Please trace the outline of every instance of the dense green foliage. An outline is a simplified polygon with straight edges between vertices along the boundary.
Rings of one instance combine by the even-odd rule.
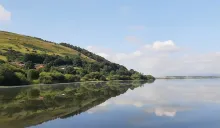
[[[27,84],[29,83],[26,78],[26,72],[25,74],[24,70],[20,69],[8,64],[4,64],[0,65],[0,85],[18,85]]]
[[[87,81],[95,81],[118,80],[144,80],[155,79],[151,76],[147,76],[133,70],[133,69],[129,70],[123,66],[118,64],[112,63],[104,59],[103,62],[91,62],[87,61],[80,57],[80,55],[66,56],[64,57],[56,55],[39,54],[35,53],[27,54],[22,54],[18,52],[13,52],[19,55],[20,57],[19,61],[1,64],[0,69],[0,85],[20,85],[32,83],[34,84],[41,83],[45,84],[58,83],[70,82]],[[43,65],[43,67],[37,69],[37,65]],[[12,55],[14,54],[9,54]]]
[[[6,63],[5,62],[5,61],[0,59],[0,64]]]
[[[37,53],[37,49],[42,51],[42,48],[38,48],[33,44],[27,44],[27,42],[23,43],[30,48],[34,48],[32,52],[27,52],[27,48],[24,53],[15,49],[12,47],[4,48],[2,53],[0,48],[0,55],[7,58],[7,62],[0,60],[0,86],[3,85],[5,86],[29,84],[36,84],[41,83],[45,84],[58,83],[70,82],[87,81],[95,81],[118,80],[147,80],[154,79],[154,77],[150,76],[143,75],[143,74],[133,70],[133,69],[129,70],[123,66],[109,61],[104,58],[86,50],[66,43],[56,44],[48,44],[48,42],[40,43],[47,45],[53,45],[53,47],[59,47],[61,51],[61,49],[65,49],[70,51],[74,51],[79,54],[67,54],[63,55],[53,54],[49,54],[46,52]],[[44,50],[50,51],[50,48],[44,48]],[[21,38],[26,38],[25,36]],[[34,38],[35,40],[39,38]],[[14,40],[19,41],[20,40]]]
[[[59,43],[62,45],[66,47],[72,48],[73,49],[91,58],[99,62],[106,62],[104,61],[108,62],[110,61],[108,61],[104,58],[93,53],[85,49],[75,46],[74,46],[70,44],[64,43]]]

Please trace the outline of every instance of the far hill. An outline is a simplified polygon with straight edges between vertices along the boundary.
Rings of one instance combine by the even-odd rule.
[[[217,75],[215,76],[210,75],[212,76],[169,76],[161,77],[157,77],[157,79],[213,79],[220,78],[219,74],[218,77]]]
[[[109,61],[104,58],[93,53],[85,49],[65,43],[60,43],[60,44],[53,42],[34,37],[2,31],[0,31],[0,85],[11,85],[34,84],[43,83],[45,84],[67,82],[86,81],[95,81],[118,80],[154,80],[154,77],[137,72],[132,69],[130,70],[123,66]]]

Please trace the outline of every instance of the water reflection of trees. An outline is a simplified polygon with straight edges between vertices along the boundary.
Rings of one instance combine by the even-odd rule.
[[[143,86],[146,82],[142,81],[111,81],[109,82],[90,82],[69,84],[57,85],[36,86],[32,86],[13,88],[4,88],[0,89],[0,104],[1,102],[0,111],[0,126],[4,126],[4,127],[16,124],[17,127],[25,127],[39,124],[46,121],[51,120],[58,118],[67,118],[71,116],[77,115],[88,110],[89,109],[104,102],[110,98],[115,97],[126,92],[129,89],[133,89],[137,87]],[[151,83],[152,81],[148,82]]]

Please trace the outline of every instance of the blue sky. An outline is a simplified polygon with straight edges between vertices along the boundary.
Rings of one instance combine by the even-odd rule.
[[[97,53],[101,53],[106,52],[102,49],[107,49],[108,53],[108,57],[121,53],[128,55],[137,51],[141,52],[141,55],[153,55],[152,58],[156,55],[166,55],[169,53],[158,53],[154,52],[149,53],[145,53],[148,49],[142,49],[147,45],[151,45],[155,51],[155,48],[153,44],[157,41],[160,41],[163,49],[165,43],[166,51],[172,51],[169,56],[179,56],[183,57],[187,54],[199,56],[198,54],[208,54],[215,53],[220,51],[219,35],[220,31],[220,19],[219,15],[220,11],[220,0],[64,0],[60,1],[56,0],[39,0],[35,1],[31,0],[0,0],[0,4],[3,9],[0,8],[0,13],[4,13],[4,11],[10,12],[10,18],[4,19],[4,15],[0,14],[0,29],[13,32],[34,36],[57,42],[65,42],[86,48],[90,45],[90,50]],[[167,46],[165,42],[170,40],[172,41],[171,46],[168,42]],[[178,48],[177,52],[173,52],[173,48]],[[127,63],[118,61],[116,61],[126,65]],[[209,71],[209,73],[213,73],[213,71]],[[168,48],[170,45],[172,48]],[[208,73],[207,71],[203,73]]]

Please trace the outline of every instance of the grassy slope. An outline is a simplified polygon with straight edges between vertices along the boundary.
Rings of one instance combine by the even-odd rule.
[[[0,50],[1,52],[5,52],[4,48],[5,49],[11,48],[14,50],[19,51],[23,53],[30,53],[34,50],[38,52],[37,53],[41,54],[45,53],[50,55],[54,54],[62,56],[69,55],[75,55],[79,54],[79,52],[74,50],[60,45],[55,43],[53,43],[36,38],[18,34],[2,31],[0,31]],[[82,54],[81,55],[82,57],[89,61],[94,61],[94,60]],[[7,59],[3,56],[0,56],[0,59],[4,60]]]

